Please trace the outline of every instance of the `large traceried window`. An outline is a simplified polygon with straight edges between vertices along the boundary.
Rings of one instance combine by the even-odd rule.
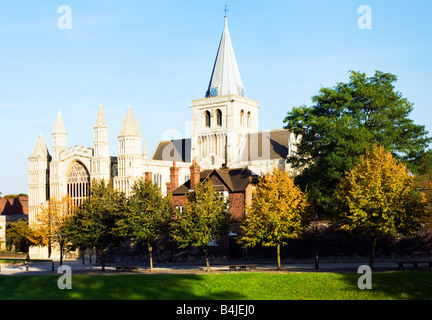
[[[71,167],[67,176],[67,192],[74,204],[74,205],[78,206],[82,204],[84,200],[89,194],[90,176],[87,170],[81,162],[75,161]]]

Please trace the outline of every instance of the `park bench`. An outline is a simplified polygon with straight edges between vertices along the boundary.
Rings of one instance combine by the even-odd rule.
[[[243,271],[241,270],[247,271],[248,268],[251,272],[252,269],[256,269],[257,264],[237,264],[235,265],[229,265],[229,270],[232,271],[238,271],[236,270]]]
[[[399,261],[395,261],[398,265],[398,269],[401,270],[403,269],[403,265],[410,264],[412,264],[414,269],[417,270],[418,270],[418,266],[420,263],[424,264],[428,264],[428,269],[431,269],[432,267],[432,261],[430,260],[403,260]]]
[[[116,266],[116,272],[119,271],[134,271],[138,270],[138,267],[136,266]]]

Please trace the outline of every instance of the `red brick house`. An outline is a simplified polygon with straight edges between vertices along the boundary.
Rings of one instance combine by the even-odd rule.
[[[241,257],[241,249],[236,240],[239,233],[239,227],[240,223],[244,217],[246,204],[250,204],[252,199],[252,193],[255,189],[258,182],[258,176],[248,169],[242,168],[232,169],[226,168],[201,170],[200,166],[194,162],[190,167],[190,179],[178,187],[178,169],[175,164],[171,168],[171,182],[167,183],[168,192],[172,192],[172,203],[175,208],[181,208],[185,206],[185,195],[194,190],[194,186],[199,182],[203,182],[207,180],[211,181],[215,190],[224,193],[228,200],[229,210],[232,220],[232,224],[229,233],[224,237],[211,244],[211,252],[219,256],[225,256],[226,258],[235,259]]]
[[[6,245],[7,241],[5,234],[6,229],[9,223],[17,221],[20,219],[28,219],[28,196],[20,196],[16,198],[0,198],[0,250],[6,249]]]

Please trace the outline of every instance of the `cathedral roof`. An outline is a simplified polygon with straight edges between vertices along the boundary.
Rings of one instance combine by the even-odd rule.
[[[42,136],[42,134],[40,134],[33,152],[30,158],[41,158],[45,159],[50,158],[50,155],[46,144]]]
[[[66,134],[66,130],[64,126],[60,112],[59,110],[58,115],[55,124],[52,134]]]
[[[205,96],[206,98],[231,94],[244,96],[245,92],[240,75],[235,56],[230,37],[227,25],[227,20],[225,15],[224,28],[219,47],[208,88]]]
[[[127,112],[121,127],[118,137],[141,137],[141,135],[137,122],[133,113],[132,110],[131,106],[129,105]]]
[[[102,104],[100,104],[98,112],[96,121],[94,127],[95,128],[108,128],[108,127],[105,116],[103,109]]]
[[[185,139],[180,139],[161,141],[158,144],[152,156],[152,160],[170,161],[183,162],[191,162],[191,141],[190,137]]]
[[[289,155],[290,135],[290,131],[283,129],[274,129],[274,130],[254,132],[246,134],[245,139],[239,152],[240,161],[254,161],[267,160],[284,159]]]

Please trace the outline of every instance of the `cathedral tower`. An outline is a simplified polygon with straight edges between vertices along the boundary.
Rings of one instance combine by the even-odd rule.
[[[52,134],[53,141],[52,146],[52,150],[53,154],[51,163],[50,164],[50,198],[60,198],[64,195],[61,182],[62,178],[59,171],[60,156],[60,152],[61,152],[67,149],[67,133],[63,123],[61,115],[59,111],[54,127]]]
[[[130,104],[120,130],[118,137],[119,144],[118,163],[118,177],[114,180],[115,187],[120,190],[126,193],[126,196],[129,196],[129,191],[135,178],[143,174],[142,162],[143,158],[141,147],[142,145],[142,137],[139,128],[132,110]]]
[[[246,93],[240,75],[230,37],[225,16],[224,27],[208,88],[204,98],[192,101],[192,157],[201,165],[207,167],[219,167],[223,164],[230,166],[238,161],[240,147],[245,135],[250,132],[258,131],[258,111],[260,107],[256,101],[246,98]]]
[[[103,109],[102,104],[100,104],[96,120],[94,127],[94,152],[91,164],[92,167],[91,172],[91,177],[99,180],[104,179],[109,182],[110,176],[110,165],[109,146],[108,131],[108,127]]]
[[[51,160],[51,157],[49,153],[45,142],[41,134],[38,139],[34,150],[32,154],[29,158],[29,216],[30,222],[32,222],[38,209],[39,205],[45,202],[49,199],[49,164]]]

